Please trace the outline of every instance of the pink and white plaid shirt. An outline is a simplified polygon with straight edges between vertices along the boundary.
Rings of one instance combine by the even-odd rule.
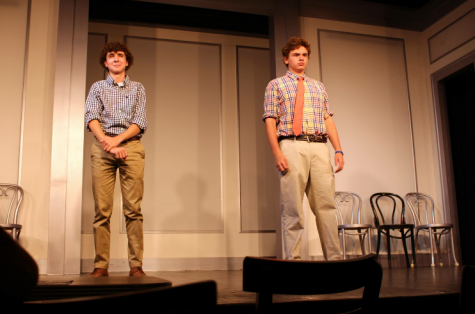
[[[267,118],[275,118],[277,121],[277,136],[287,136],[294,135],[292,128],[292,123],[294,115],[295,101],[297,93],[298,75],[288,71],[285,76],[270,81],[266,89],[265,96],[263,121]],[[302,128],[302,134],[315,134],[326,133],[326,129],[324,120],[334,113],[330,110],[328,98],[324,85],[320,82],[304,75],[304,85],[305,89]]]

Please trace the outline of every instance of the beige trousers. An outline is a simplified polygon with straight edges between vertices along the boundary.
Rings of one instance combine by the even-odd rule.
[[[107,269],[109,265],[110,253],[110,219],[112,212],[114,191],[117,169],[119,169],[123,206],[123,210],[126,221],[126,227],[128,239],[128,258],[130,267],[142,267],[143,253],[143,216],[141,212],[141,202],[143,197],[144,187],[144,168],[145,154],[143,146],[140,141],[133,141],[118,145],[126,148],[128,156],[126,160],[120,159],[116,159],[113,154],[108,153],[103,150],[99,141],[96,140],[93,144],[91,150],[92,170],[93,192],[95,204],[95,214],[93,226],[96,255],[94,262],[94,267]]]
[[[305,192],[308,198],[310,207],[316,218],[316,223],[325,260],[336,260],[341,259],[336,214],[336,207],[334,201],[335,184],[333,171],[330,159],[328,146],[324,143],[316,143],[292,140],[283,140],[279,143],[282,152],[287,159],[289,170],[284,174],[280,174],[282,226],[283,231],[284,253],[286,259],[300,259],[301,238],[304,230],[305,220],[302,203]]]

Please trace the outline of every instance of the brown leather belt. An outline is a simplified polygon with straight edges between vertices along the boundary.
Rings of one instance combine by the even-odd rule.
[[[138,141],[142,138],[138,136],[133,136],[135,137],[132,137],[126,140],[121,142],[121,144],[124,144],[128,142],[134,141]]]
[[[310,135],[305,134],[304,135],[294,136],[279,136],[278,139],[279,142],[283,140],[295,140],[302,141],[313,142],[326,143],[327,141],[327,136],[308,134]]]

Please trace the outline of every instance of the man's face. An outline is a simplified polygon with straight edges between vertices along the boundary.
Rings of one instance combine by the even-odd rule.
[[[307,49],[303,46],[300,46],[300,47],[291,51],[290,52],[288,57],[284,57],[284,62],[288,65],[288,69],[292,72],[298,74],[302,73],[305,71],[308,61],[308,53]]]
[[[126,59],[125,53],[122,51],[118,51],[116,52],[112,51],[107,53],[106,57],[106,61],[104,63],[105,65],[108,69],[110,73],[115,74],[119,74],[123,73],[128,65],[128,61]]]

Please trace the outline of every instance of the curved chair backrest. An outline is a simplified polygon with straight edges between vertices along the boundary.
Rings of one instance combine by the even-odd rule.
[[[349,260],[327,261],[300,261],[250,257],[245,257],[243,267],[243,290],[263,294],[281,294],[302,295],[329,294],[355,290],[364,287],[362,308],[366,310],[375,306],[381,288],[382,268],[374,253],[362,257]]]
[[[405,203],[403,199],[399,195],[391,193],[386,192],[377,193],[373,194],[370,198],[370,202],[374,216],[374,220],[376,227],[386,224],[385,219],[380,207],[379,202],[382,198],[388,198],[392,200],[393,204],[391,219],[391,224],[395,224],[395,217],[397,209],[397,200],[399,200],[401,204],[401,211],[400,224],[406,224],[405,215]],[[381,218],[381,221],[378,219]],[[377,207],[377,212],[376,210]]]
[[[346,192],[336,191],[334,197],[335,203],[337,210],[337,217],[340,225],[345,224],[342,212],[340,208],[339,203],[349,203],[347,207],[351,206],[351,213],[350,224],[360,224],[361,218],[361,209],[362,201],[359,195],[355,193],[350,192]]]
[[[430,224],[435,224],[436,222],[434,208],[434,201],[429,195],[421,193],[408,193],[405,197],[407,203],[409,207],[415,223],[417,225]]]
[[[8,209],[6,217],[6,224],[11,224],[9,223],[17,224],[17,220],[19,211],[23,198],[23,190],[20,186],[13,184],[0,183],[0,198],[11,198],[10,203],[9,201]]]

